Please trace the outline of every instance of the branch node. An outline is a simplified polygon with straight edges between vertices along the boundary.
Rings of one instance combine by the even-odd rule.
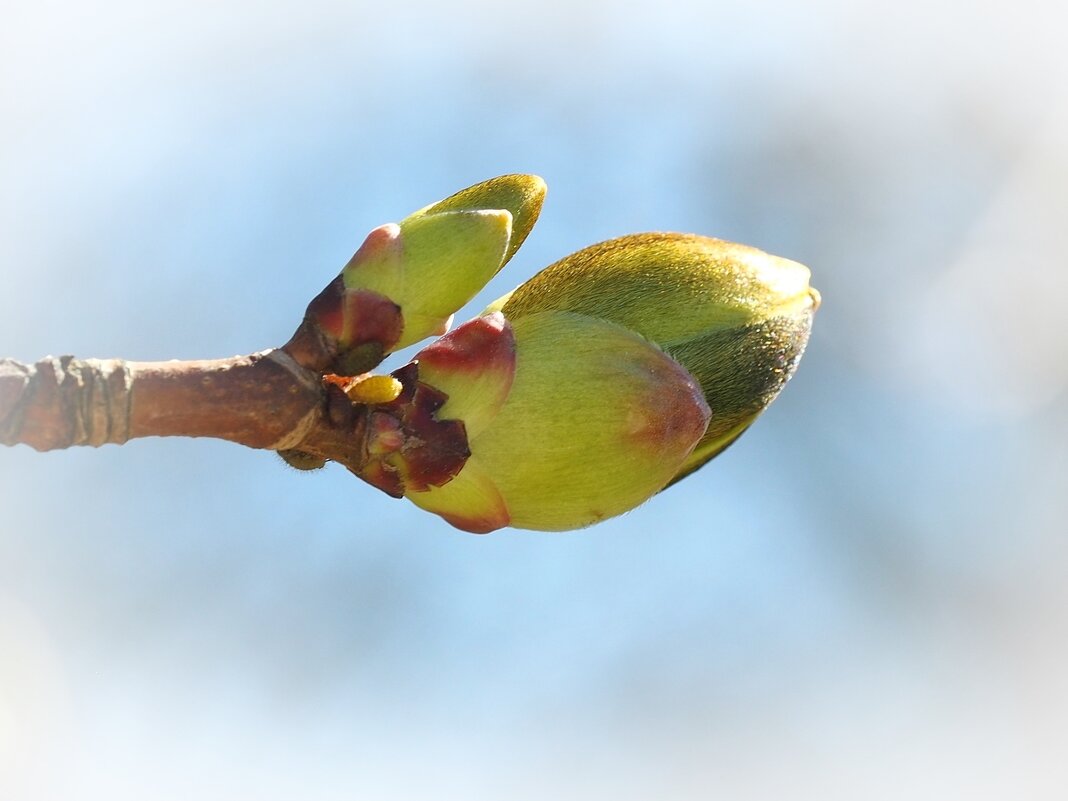
[[[130,406],[132,379],[129,367],[123,360],[77,359],[71,356],[49,356],[30,366],[11,359],[0,360],[0,442],[10,445],[21,441],[41,451],[78,445],[98,446],[108,443],[122,444],[130,438]]]

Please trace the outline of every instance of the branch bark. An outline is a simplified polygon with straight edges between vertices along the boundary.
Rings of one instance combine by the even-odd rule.
[[[133,438],[153,436],[217,437],[255,448],[281,449],[295,446],[316,420],[325,393],[318,376],[296,364],[285,352],[274,350],[251,355],[204,361],[144,362],[47,357],[30,366],[11,359],[0,360],[0,442],[10,445],[23,442],[40,451],[83,445],[121,444]]]
[[[278,349],[245,356],[203,361],[142,362],[48,357],[30,365],[11,359],[0,359],[0,444],[25,444],[42,451],[85,445],[121,444],[133,438],[158,436],[215,437],[254,448],[284,451],[296,449],[340,462],[356,472],[364,462],[361,418],[357,407],[340,390],[323,381],[320,374],[297,363],[285,350]]]

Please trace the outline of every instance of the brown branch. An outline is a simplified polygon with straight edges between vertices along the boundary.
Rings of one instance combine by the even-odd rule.
[[[333,321],[344,312],[345,294],[338,278],[313,300],[299,328],[283,348],[220,360],[148,362],[47,357],[31,365],[12,359],[0,359],[0,445],[26,444],[41,452],[83,445],[121,444],[133,438],[157,436],[214,437],[254,448],[276,450],[291,466],[311,470],[330,460],[337,461],[362,477],[368,460],[366,436],[369,407],[348,398],[333,374],[358,375],[380,363],[384,346],[373,338],[344,346],[320,326],[320,315]],[[392,304],[387,311],[397,315],[400,309]]]
[[[9,445],[24,443],[40,451],[80,445],[98,446],[109,442],[122,443],[129,439],[132,376],[129,364],[120,360],[81,360],[65,357],[47,357],[31,366],[11,359],[0,360],[0,442]]]
[[[255,448],[278,450],[298,449],[341,462],[353,470],[364,462],[359,409],[339,390],[324,383],[318,374],[299,365],[281,349],[256,354],[208,361],[136,362],[48,357],[31,366],[11,359],[0,359],[0,443],[11,445],[22,443],[41,451],[84,445],[120,444],[137,437],[164,436],[215,437]]]

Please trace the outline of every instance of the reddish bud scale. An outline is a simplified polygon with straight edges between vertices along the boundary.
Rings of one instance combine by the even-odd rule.
[[[455,528],[474,534],[487,534],[507,526],[511,523],[511,516],[506,503],[498,490],[491,483],[487,482],[483,485],[484,493],[480,499],[481,503],[462,513],[458,512],[438,511],[439,516]]]
[[[404,325],[400,307],[388,298],[369,290],[347,290],[340,275],[312,300],[306,311],[306,318],[315,325],[334,352],[335,368],[345,353],[366,344],[380,345],[382,352],[387,352],[400,338]]]
[[[358,264],[365,260],[392,258],[400,259],[404,249],[399,225],[395,223],[387,223],[376,228],[369,232],[364,241],[351,258],[349,263]]]
[[[366,443],[367,460],[359,476],[393,497],[402,497],[406,491],[422,491],[446,484],[460,471],[470,454],[464,423],[458,420],[437,420],[436,413],[448,399],[445,394],[419,381],[417,364],[411,363],[391,374],[402,383],[403,388],[395,401],[366,407]]]
[[[468,378],[484,374],[488,367],[501,365],[495,372],[495,377],[507,377],[509,386],[514,369],[515,343],[513,332],[501,314],[472,319],[420,351],[417,358],[420,365],[425,369],[447,372],[462,378]]]
[[[709,408],[699,384],[683,366],[659,351],[650,349],[646,354],[634,353],[631,372],[647,383],[648,389],[635,400],[628,412],[625,431],[629,444],[652,454],[690,448],[697,438],[705,431],[714,412]]]
[[[322,331],[344,348],[377,341],[386,348],[396,342],[403,327],[403,322],[398,305],[378,293],[367,290],[346,290],[338,278],[313,300],[308,309],[309,315],[315,318]]]

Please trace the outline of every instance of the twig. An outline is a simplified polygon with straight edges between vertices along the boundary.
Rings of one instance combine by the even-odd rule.
[[[283,451],[294,450],[341,462],[355,472],[364,462],[359,409],[340,390],[324,382],[319,374],[300,365],[283,350],[271,350],[251,355],[204,361],[139,362],[49,357],[30,365],[11,359],[0,359],[0,444],[25,444],[42,451],[85,445],[121,444],[133,438],[157,436],[215,437],[255,448]]]

